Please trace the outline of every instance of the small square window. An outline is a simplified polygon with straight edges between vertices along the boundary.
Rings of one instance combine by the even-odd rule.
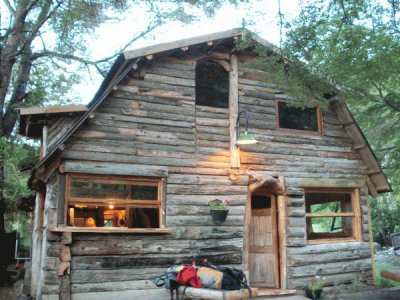
[[[278,101],[277,104],[277,127],[281,129],[286,129],[303,131],[316,132],[321,132],[321,115],[319,107],[313,108],[304,108],[289,106],[286,102]]]
[[[306,190],[305,195],[306,216],[307,236],[307,240],[312,241],[346,239],[358,239],[360,226],[359,201],[355,190]]]

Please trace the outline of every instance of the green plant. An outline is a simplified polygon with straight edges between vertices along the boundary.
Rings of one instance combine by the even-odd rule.
[[[317,276],[314,277],[314,278],[310,280],[307,287],[308,289],[314,292],[318,290],[321,290],[324,286],[325,281],[325,277]]]
[[[211,210],[215,210],[228,211],[231,201],[227,199],[223,201],[218,199],[216,199],[209,202],[209,206]]]

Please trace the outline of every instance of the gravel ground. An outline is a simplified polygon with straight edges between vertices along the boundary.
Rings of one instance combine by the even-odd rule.
[[[400,267],[400,255],[395,255],[392,248],[388,249],[386,249],[378,251],[375,254],[375,262],[379,264],[386,263],[384,264],[389,264],[391,265]],[[397,251],[398,254],[399,253],[400,251]]]

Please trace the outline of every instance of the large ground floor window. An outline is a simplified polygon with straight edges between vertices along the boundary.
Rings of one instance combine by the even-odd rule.
[[[158,179],[142,177],[114,176],[75,174],[67,174],[66,195],[67,202],[66,213],[66,225],[74,227],[109,227],[132,228],[163,228],[162,215],[162,180]]]
[[[358,189],[340,189],[335,190],[311,189],[305,189],[306,220],[307,232],[307,239],[309,243],[348,240],[359,240],[361,223],[359,194]]]

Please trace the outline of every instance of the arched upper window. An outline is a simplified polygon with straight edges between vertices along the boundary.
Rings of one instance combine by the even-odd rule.
[[[210,60],[204,60],[197,63],[196,68],[196,105],[208,106],[220,108],[228,108],[229,104],[229,75],[227,71],[218,63],[214,61]]]

